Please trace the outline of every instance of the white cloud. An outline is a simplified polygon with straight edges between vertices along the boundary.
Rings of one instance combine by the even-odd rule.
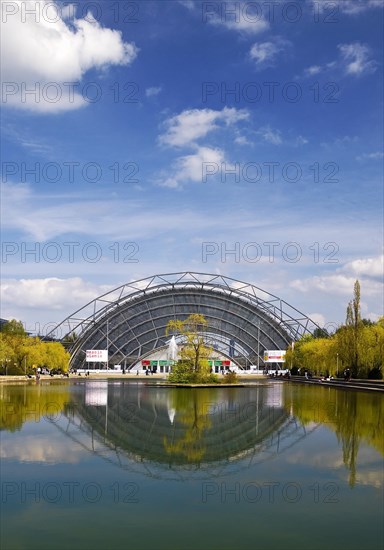
[[[202,177],[202,165],[204,162],[211,163],[218,165],[225,160],[223,150],[206,147],[199,147],[195,154],[185,156],[180,158],[177,162],[183,177],[196,181],[201,181]]]
[[[250,55],[253,60],[255,60],[256,64],[264,63],[268,61],[274,57],[279,51],[277,47],[271,42],[265,42],[261,43],[255,43],[252,47],[250,51]]]
[[[304,70],[307,76],[312,76],[318,74],[322,71],[322,67],[318,65],[314,65]]]
[[[88,103],[73,84],[81,80],[86,72],[93,68],[101,70],[111,65],[128,65],[136,58],[138,50],[135,44],[124,42],[120,31],[104,28],[89,15],[82,19],[75,19],[70,23],[66,21],[67,11],[59,9],[58,4],[54,15],[48,16],[44,9],[55,4],[47,0],[37,2],[30,0],[12,2],[18,7],[16,14],[3,17],[1,47],[2,75],[4,93],[2,99],[3,104],[40,112],[57,112],[75,109]],[[22,16],[23,10],[37,10],[41,11],[40,16]],[[36,94],[25,93],[35,88]]]
[[[195,4],[193,0],[177,0],[180,2],[178,3],[184,6],[184,7],[191,11],[193,11],[195,7]]]
[[[224,151],[220,148],[198,145],[196,141],[205,137],[210,133],[225,127],[233,126],[238,122],[249,118],[249,113],[245,110],[225,107],[221,112],[210,109],[200,109],[186,110],[179,114],[166,120],[164,124],[166,130],[159,138],[159,143],[173,147],[190,147],[195,150],[192,154],[181,156],[174,161],[168,174],[162,174],[156,184],[164,187],[179,188],[185,183],[190,181],[197,182],[203,182],[205,163],[210,163],[210,170],[218,172],[222,163],[226,162],[226,168],[231,169],[232,165],[226,161]]]
[[[283,138],[281,130],[272,128],[268,125],[260,128],[256,133],[261,136],[264,141],[273,145],[285,145],[295,147],[300,147],[308,143],[308,139],[300,135],[296,136],[297,137],[291,136]]]
[[[380,151],[376,151],[376,152],[369,153],[365,153],[356,157],[356,160],[360,161],[369,160],[380,160],[384,158],[384,153]]]
[[[253,34],[258,34],[269,29],[270,26],[268,22],[263,16],[260,6],[253,2],[233,2],[213,3],[211,4],[207,2],[204,6],[203,13],[203,20],[211,24],[223,26],[230,30],[236,31],[240,33]]]
[[[316,276],[305,279],[296,279],[291,282],[290,286],[295,289],[305,293],[316,291],[320,291],[332,293],[335,292],[339,294],[340,293],[347,295],[351,295],[353,291],[353,286],[355,281],[355,277],[350,277],[340,274],[334,275]]]
[[[376,257],[354,260],[335,270],[335,272],[319,276],[315,276],[305,279],[296,279],[291,282],[290,286],[295,289],[305,293],[322,292],[339,296],[348,296],[352,297],[354,284],[357,278],[360,282],[361,286],[361,294],[375,300],[378,309],[382,310],[383,298],[383,283],[382,285],[384,262],[384,256],[381,255]],[[381,312],[375,312],[376,315]]]
[[[357,42],[349,44],[340,44],[338,47],[341,53],[343,67],[347,75],[361,76],[360,75],[374,72],[376,69],[376,62],[369,59],[370,49],[366,45]]]
[[[265,42],[258,42],[254,43],[250,50],[249,54],[252,61],[254,61],[257,70],[261,70],[265,68],[274,66],[278,55],[291,45],[287,40],[277,39],[273,42],[269,41]]]
[[[1,284],[1,300],[4,306],[10,305],[14,308],[41,308],[45,310],[66,310],[70,308],[74,310],[78,308],[79,304],[85,304],[115,287],[108,285],[99,285],[84,281],[78,277],[63,279],[52,277],[54,278],[34,279],[23,279],[19,280],[13,279],[4,280]]]
[[[303,74],[306,78],[320,73],[329,71],[335,69],[345,76],[353,76],[357,77],[375,72],[377,67],[377,62],[370,58],[370,49],[367,45],[356,42],[355,43],[345,44],[338,44],[339,55],[338,58],[323,65],[312,65],[304,70]]]
[[[220,169],[221,165],[225,160],[224,152],[220,149],[215,149],[207,147],[197,147],[196,152],[190,155],[183,156],[177,159],[173,165],[173,174],[161,180],[160,185],[166,187],[178,188],[188,181],[199,182],[203,182],[204,167],[208,165],[203,163],[209,163],[209,169],[218,172]],[[226,167],[230,170],[229,166]]]
[[[333,0],[330,3],[329,0],[312,0],[316,10],[319,8],[323,11],[326,11],[330,18],[337,18],[337,13],[340,12],[344,13],[348,15],[355,15],[371,9],[382,8],[383,4],[382,0]]]
[[[319,325],[320,327],[324,327],[326,323],[326,320],[324,316],[320,313],[312,313],[307,316],[313,321]]]
[[[381,255],[374,258],[358,259],[348,263],[342,268],[345,272],[354,274],[359,277],[363,276],[372,277],[378,277],[383,278],[384,270],[384,255]]]
[[[337,67],[338,63],[337,61],[332,61],[323,65],[313,65],[305,69],[304,70],[304,74],[303,72],[304,77],[309,77],[328,71],[333,68]]]
[[[204,137],[209,133],[220,128],[219,123],[223,123],[227,126],[233,125],[239,121],[244,120],[249,118],[249,113],[245,110],[238,110],[234,108],[225,107],[222,111],[217,111],[210,109],[198,109],[186,110],[179,114],[165,121],[166,131],[160,136],[159,141],[161,144],[175,147],[179,147],[191,145],[197,140]]]
[[[268,126],[266,127],[260,128],[259,132],[262,136],[265,141],[274,145],[278,145],[282,144],[283,140],[282,139],[280,130],[276,130],[270,129],[272,128]]]
[[[351,144],[356,143],[360,140],[358,136],[352,136],[346,135],[344,136],[335,138],[332,145],[333,146],[344,148],[350,148]]]
[[[300,135],[293,141],[294,146],[300,146],[304,145],[308,143],[308,139]]]
[[[160,86],[158,87],[150,87],[145,90],[146,97],[150,97],[158,95],[162,90],[162,87]]]
[[[241,135],[237,135],[235,138],[234,142],[239,145],[253,145],[245,136]]]

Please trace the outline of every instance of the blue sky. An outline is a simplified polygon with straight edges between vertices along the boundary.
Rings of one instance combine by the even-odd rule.
[[[64,3],[2,0],[2,191],[2,317],[22,319],[28,330],[42,330],[46,324],[60,321],[93,298],[121,284],[159,273],[186,271],[217,273],[249,282],[283,298],[321,324],[333,327],[343,322],[356,277],[361,283],[363,316],[374,320],[383,314],[383,75],[383,6],[381,1],[220,2],[180,1],[96,2]]]

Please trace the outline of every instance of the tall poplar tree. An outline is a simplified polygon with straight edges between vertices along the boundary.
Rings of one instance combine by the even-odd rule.
[[[358,280],[356,280],[354,286],[354,295],[353,300],[350,301],[347,307],[346,323],[347,331],[347,344],[350,348],[351,366],[353,371],[353,375],[356,376],[360,367],[359,346],[361,331],[363,324],[361,319],[360,298],[360,284]]]

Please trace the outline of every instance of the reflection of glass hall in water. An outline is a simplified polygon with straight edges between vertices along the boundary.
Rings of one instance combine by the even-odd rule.
[[[156,477],[177,478],[182,479],[195,474],[199,477],[222,475],[228,470],[241,469],[267,460],[280,453],[306,435],[306,429],[286,411],[283,405],[283,382],[268,382],[255,386],[236,388],[168,388],[114,381],[79,381],[70,406],[66,410],[65,416],[69,422],[64,433],[91,451],[123,468]]]

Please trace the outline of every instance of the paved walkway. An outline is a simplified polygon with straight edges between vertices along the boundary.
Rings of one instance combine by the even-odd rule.
[[[158,373],[149,375],[139,372],[139,376],[134,372],[125,374],[113,372],[100,372],[96,373],[91,371],[89,377],[82,373],[80,377],[78,374],[70,374],[69,376],[57,375],[52,376],[48,375],[41,375],[40,380],[53,380],[84,379],[114,379],[135,381],[142,380],[150,382],[153,380],[167,380],[167,375],[163,373]],[[12,376],[0,376],[0,383],[19,382],[31,381],[35,381],[35,377],[28,378],[24,375],[16,376]],[[259,374],[252,373],[239,375],[239,381],[248,380],[252,380],[267,379],[267,377],[261,373]]]
[[[382,380],[351,379],[350,381],[346,381],[341,379],[335,379],[328,381],[323,381],[319,378],[314,377],[307,380],[305,377],[299,376],[292,376],[290,380],[292,382],[314,385],[312,384],[319,385],[330,387],[368,391],[384,392],[384,381]],[[283,378],[283,380],[289,380]]]

